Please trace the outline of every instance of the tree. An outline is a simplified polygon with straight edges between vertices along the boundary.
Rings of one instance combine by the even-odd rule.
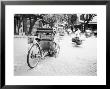
[[[87,27],[88,23],[94,19],[92,18],[96,16],[96,14],[81,14],[80,17],[81,20],[84,21],[84,33],[85,31],[85,27]]]
[[[23,20],[22,15],[20,14],[15,14],[14,17],[14,34],[19,34],[19,30],[21,26],[21,24]]]
[[[71,17],[71,23],[74,25],[76,23],[77,19],[77,14],[73,14]]]
[[[71,28],[69,27],[71,27],[72,32],[73,30],[73,29],[76,23],[78,18],[77,15],[78,14],[66,14],[65,18],[66,18],[67,23],[67,27]]]
[[[43,16],[43,20],[44,24],[50,24],[48,25],[52,28],[53,27],[55,22],[56,22],[56,15],[54,14],[46,14]]]
[[[16,28],[16,25],[17,25],[18,28],[18,31],[20,29],[20,26],[21,26],[21,22],[23,22],[23,24],[25,24],[23,25],[23,30],[25,30],[25,33],[26,35],[31,35],[32,29],[36,21],[38,20],[38,17],[39,19],[43,19],[43,17],[44,15],[43,14],[15,14],[14,19],[17,19],[15,20],[16,21],[15,24],[17,24],[15,25]],[[28,18],[29,19],[29,25],[31,26],[29,27],[29,31],[27,31],[27,28],[26,28],[27,26],[24,26],[24,25],[27,25],[27,21],[25,21]],[[15,31],[17,31],[15,30]],[[17,20],[17,21],[16,20]],[[16,33],[16,32],[15,33]]]
[[[39,17],[39,19],[43,19],[43,16],[38,14],[30,14],[26,16],[25,14],[24,16],[29,18],[30,22],[30,26],[28,34],[30,34],[31,36],[32,29],[35,23],[38,19]]]

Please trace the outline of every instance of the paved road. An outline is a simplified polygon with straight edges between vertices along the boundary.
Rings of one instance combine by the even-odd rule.
[[[69,76],[73,75],[78,76],[93,76],[97,75],[97,39],[95,37],[87,38],[82,38],[84,39],[83,44],[79,47],[74,47],[74,46],[71,42],[71,38],[72,36],[65,35],[64,37],[60,38],[60,41],[58,42],[60,46],[60,52],[58,57],[57,58],[51,57],[47,57],[38,64],[38,66],[33,69],[30,70],[26,63],[27,45],[27,39],[25,38],[16,38],[14,39],[14,43],[15,47],[14,48],[15,52],[14,59],[14,66],[15,68],[14,73],[15,75],[26,76],[30,75],[39,76],[54,76],[65,75]]]

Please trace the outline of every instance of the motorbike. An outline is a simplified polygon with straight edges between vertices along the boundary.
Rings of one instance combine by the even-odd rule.
[[[76,37],[72,38],[72,43],[76,44],[74,45],[77,46],[78,46],[82,44],[82,40],[80,39],[78,38],[80,37]]]

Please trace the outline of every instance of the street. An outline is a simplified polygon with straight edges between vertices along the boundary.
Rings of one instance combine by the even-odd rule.
[[[97,38],[93,37],[87,38],[83,37],[83,43],[79,47],[75,47],[71,40],[72,40],[72,36],[67,34],[61,37],[59,42],[58,43],[60,46],[60,50],[59,54],[57,58],[53,57],[47,57],[39,62],[39,63],[35,68],[31,69],[27,66],[27,56],[28,46],[27,37],[21,38],[14,38],[14,75],[17,76],[96,76],[97,74]]]

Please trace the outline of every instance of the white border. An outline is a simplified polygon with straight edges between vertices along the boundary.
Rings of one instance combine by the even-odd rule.
[[[6,52],[5,59],[6,65],[5,69],[6,85],[105,85],[106,83],[106,6],[104,5],[84,5],[57,5],[39,5],[35,6],[29,5],[22,6],[18,5],[7,5],[5,11],[5,20],[6,28],[5,33],[6,31],[5,37],[6,35],[5,43],[6,47],[5,54]],[[97,46],[97,67],[98,73],[97,71],[97,76],[14,76],[13,69],[14,71],[13,64],[14,66],[13,51],[13,40],[14,22],[14,14],[37,14],[39,13],[50,14],[55,13],[53,14],[62,13],[66,13],[64,14],[73,13],[96,13],[98,18],[97,19],[98,25],[97,23],[98,29]]]

